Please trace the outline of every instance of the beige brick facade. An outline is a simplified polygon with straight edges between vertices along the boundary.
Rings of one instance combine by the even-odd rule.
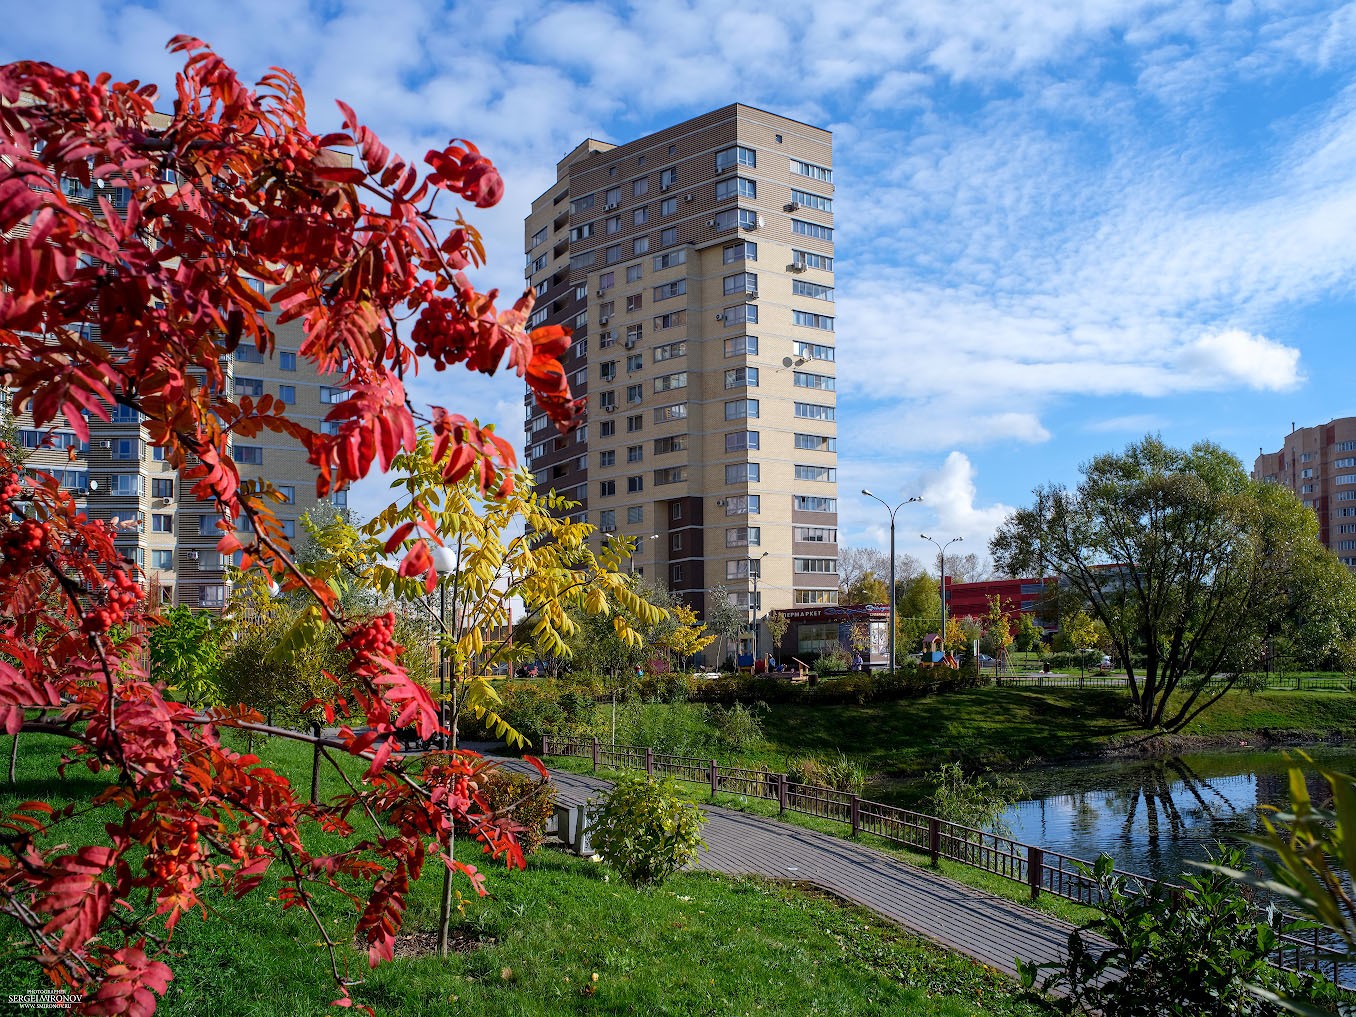
[[[1261,453],[1253,464],[1253,479],[1278,483],[1292,490],[1318,517],[1320,540],[1350,568],[1356,571],[1356,417],[1336,418],[1324,425],[1292,430],[1277,453]]]
[[[760,611],[836,600],[836,417],[831,135],[823,130],[743,105],[732,105],[621,146],[586,139],[557,165],[558,181],[537,199],[525,224],[528,281],[539,292],[534,324],[561,323],[575,328],[575,342],[565,362],[576,392],[589,396],[588,422],[578,435],[561,440],[527,401],[527,459],[539,482],[578,500],[587,519],[604,530],[640,538],[634,563],[701,609],[706,589],[723,584],[748,608],[754,588],[748,572],[759,569]]]

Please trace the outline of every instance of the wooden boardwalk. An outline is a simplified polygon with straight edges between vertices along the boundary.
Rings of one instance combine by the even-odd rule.
[[[1049,961],[1062,959],[1071,926],[1045,914],[954,881],[926,869],[908,865],[884,853],[847,840],[771,819],[703,804],[709,820],[702,833],[708,845],[698,861],[699,868],[731,874],[755,874],[770,878],[810,883],[867,908],[904,927],[1010,975],[1015,974],[1014,959]],[[561,804],[578,805],[612,787],[610,782],[557,769],[552,774]],[[528,769],[520,761],[504,760],[510,767]]]

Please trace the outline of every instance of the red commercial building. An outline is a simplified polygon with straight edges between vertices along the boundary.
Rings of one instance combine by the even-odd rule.
[[[1054,632],[1059,625],[1056,617],[1043,617],[1042,612],[1047,584],[1054,585],[1059,581],[1053,577],[1042,580],[1033,578],[996,579],[967,583],[957,583],[946,577],[945,586],[949,617],[959,618],[970,617],[981,618],[988,614],[991,598],[998,597],[1005,614],[1014,625],[1018,616],[1024,614],[1029,616],[1047,632]]]

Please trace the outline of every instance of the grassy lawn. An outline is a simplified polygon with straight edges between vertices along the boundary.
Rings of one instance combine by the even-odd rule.
[[[865,912],[820,895],[762,881],[683,873],[657,891],[633,892],[597,865],[547,850],[531,858],[527,872],[490,871],[491,898],[467,900],[458,928],[477,947],[449,958],[403,958],[368,973],[364,955],[346,949],[350,971],[367,979],[353,994],[385,1014],[402,1015],[723,1014],[892,1014],[946,1017],[987,1014],[1022,1016],[1046,1012],[1014,997],[1012,984],[995,973],[913,937]],[[271,898],[277,883],[268,883],[239,902],[212,895],[209,921],[193,915],[182,920],[173,940],[175,978],[160,1012],[181,1016],[331,1014],[326,960],[316,947],[317,931],[302,911],[283,913]],[[50,776],[61,745],[54,738],[24,736],[16,786],[0,785],[4,807],[36,797],[55,803],[89,798],[104,782],[74,769],[65,781]],[[415,885],[405,930],[427,932],[435,928],[440,874],[431,867]],[[294,743],[272,742],[258,749],[269,763],[298,779],[304,795],[309,777],[309,748]],[[37,972],[8,952],[0,960],[0,983],[12,991],[45,984]],[[101,843],[107,815],[91,813],[62,830],[62,842]],[[324,922],[345,942],[354,917],[351,906],[322,897]],[[332,775],[321,784],[322,795],[338,791],[342,782]],[[15,930],[0,923],[0,936],[10,943]]]

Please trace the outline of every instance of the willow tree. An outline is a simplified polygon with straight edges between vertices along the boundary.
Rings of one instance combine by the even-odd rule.
[[[1341,566],[1317,540],[1316,516],[1283,487],[1252,481],[1236,457],[1208,441],[1184,450],[1169,447],[1156,437],[1147,437],[1119,454],[1100,455],[1082,467],[1082,480],[1073,491],[1057,484],[1036,489],[1034,505],[1011,513],[989,545],[998,567],[1010,575],[1058,575],[1061,612],[1084,609],[1104,625],[1119,659],[1125,662],[1135,720],[1145,728],[1181,729],[1223,695],[1262,660],[1265,645],[1283,624],[1297,597],[1323,597],[1343,583],[1308,589],[1304,579],[1316,573],[1331,575]]]

